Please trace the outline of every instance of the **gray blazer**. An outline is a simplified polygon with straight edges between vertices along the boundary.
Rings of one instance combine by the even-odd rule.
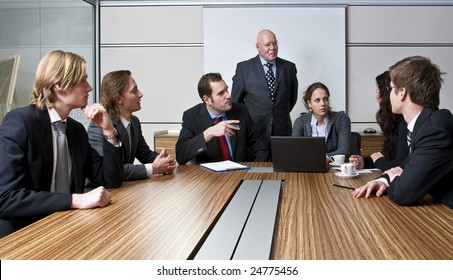
[[[342,111],[338,112],[331,112],[329,118],[329,122],[327,126],[326,131],[328,131],[328,136],[326,140],[326,148],[327,156],[336,155],[340,154],[348,156],[350,151],[350,144],[351,122],[349,117]],[[294,124],[292,132],[292,136],[312,136],[312,132],[311,121],[312,114],[306,113],[301,113],[301,117],[297,118]]]
[[[118,135],[122,142],[123,153],[124,175],[123,181],[146,179],[148,177],[144,163],[152,163],[159,154],[150,149],[142,134],[140,121],[136,116],[132,115],[131,118],[131,142],[129,145],[129,138],[126,129],[121,121],[117,121],[112,118],[112,122],[117,131]],[[102,130],[93,123],[91,123],[88,128],[88,133],[90,145],[102,155],[102,144],[104,137]],[[133,164],[136,158],[141,164]]]

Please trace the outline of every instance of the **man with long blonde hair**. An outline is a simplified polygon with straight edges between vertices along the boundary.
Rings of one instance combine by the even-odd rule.
[[[86,61],[77,54],[58,50],[47,53],[39,63],[33,88],[30,105],[10,111],[5,117],[0,128],[0,238],[54,212],[72,209],[85,209],[108,206],[111,202],[111,194],[103,187],[99,187],[87,193],[83,193],[86,178],[108,188],[121,187],[123,172],[121,157],[121,144],[116,137],[116,132],[105,109],[99,104],[87,105],[89,92],[93,89],[87,81]],[[84,126],[70,117],[69,112],[80,107],[87,118],[101,126],[105,137],[103,145],[104,157],[100,156],[88,143],[88,137]]]

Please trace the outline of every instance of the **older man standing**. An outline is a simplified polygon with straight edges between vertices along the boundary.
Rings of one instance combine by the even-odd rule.
[[[291,62],[278,57],[278,42],[274,33],[269,30],[265,29],[258,32],[256,47],[258,55],[246,61],[241,62],[237,64],[236,72],[233,78],[232,95],[232,102],[237,103],[244,103],[247,107],[249,112],[261,135],[266,148],[270,148],[270,135],[286,136],[291,135],[292,125],[290,113],[296,103],[298,90],[297,70],[295,64]]]

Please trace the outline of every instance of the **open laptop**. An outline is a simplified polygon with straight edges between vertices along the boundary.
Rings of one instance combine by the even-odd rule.
[[[306,137],[284,136],[271,136],[271,149],[273,165],[273,170],[276,172],[310,172],[317,173],[326,172],[328,168],[326,158],[325,137]]]

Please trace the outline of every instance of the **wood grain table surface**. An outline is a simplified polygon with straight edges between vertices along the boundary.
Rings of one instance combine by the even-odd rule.
[[[436,203],[429,196],[417,206],[404,207],[396,205],[386,196],[382,198],[356,199],[351,196],[352,190],[334,187],[333,183],[357,187],[376,176],[380,173],[364,173],[354,178],[346,179],[335,176],[335,169],[325,173],[254,173],[243,170],[218,173],[193,165],[177,166],[174,174],[154,177],[148,180],[125,182],[121,188],[110,190],[113,196],[113,203],[107,207],[88,210],[74,210],[55,213],[19,231],[0,239],[0,259],[129,259],[134,260],[149,259],[168,260],[193,258],[243,179],[284,179],[271,259],[312,260],[440,259],[453,259],[453,210],[444,205]],[[266,167],[271,163],[249,163],[253,166]]]

